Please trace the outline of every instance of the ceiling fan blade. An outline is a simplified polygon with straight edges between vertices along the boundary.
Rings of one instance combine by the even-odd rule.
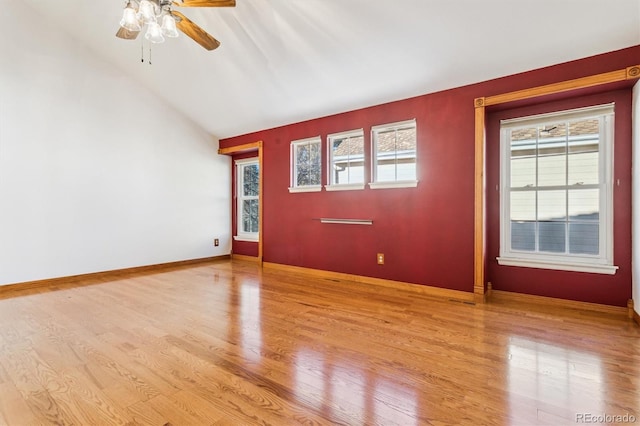
[[[171,11],[171,14],[178,17],[176,26],[186,35],[208,50],[214,50],[220,46],[220,42],[207,33],[201,28],[191,21],[185,16],[179,12],[175,11]]]
[[[173,3],[181,7],[236,7],[236,0],[179,0]]]
[[[128,30],[122,27],[120,27],[116,34],[116,37],[123,39],[130,40],[135,40],[140,32],[141,31],[134,31]]]

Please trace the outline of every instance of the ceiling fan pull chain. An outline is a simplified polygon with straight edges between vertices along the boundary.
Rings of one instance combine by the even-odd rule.
[[[144,63],[144,44],[142,38],[141,41],[141,62]]]
[[[152,65],[151,59],[151,55],[152,49],[150,44],[149,47],[149,62],[148,60],[149,65]]]

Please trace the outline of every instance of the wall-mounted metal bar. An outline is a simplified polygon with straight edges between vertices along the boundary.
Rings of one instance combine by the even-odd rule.
[[[373,221],[370,219],[349,219],[327,218],[320,218],[321,223],[338,224],[345,224],[368,225],[372,225]]]

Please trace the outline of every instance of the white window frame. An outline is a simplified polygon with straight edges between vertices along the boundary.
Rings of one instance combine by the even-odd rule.
[[[371,160],[371,168],[372,182],[368,184],[370,188],[375,189],[394,188],[413,187],[417,187],[418,182],[417,178],[418,174],[417,153],[417,126],[415,119],[375,126],[371,130],[372,149]],[[378,136],[379,133],[393,130],[400,130],[407,129],[412,128],[416,130],[416,148],[414,152],[416,171],[416,179],[408,180],[401,180],[385,181],[379,182],[377,174],[378,158],[377,152]],[[397,171],[397,164],[396,166],[396,173]]]
[[[363,182],[353,183],[338,184],[334,183],[334,161],[332,148],[334,139],[339,139],[349,137],[363,137],[363,168],[366,155],[365,156],[364,150],[365,145],[364,138],[364,128],[330,134],[327,137],[328,162],[327,163],[327,184],[324,188],[328,191],[357,190],[362,190],[365,186],[365,178],[363,172]]]
[[[613,265],[613,163],[614,129],[614,103],[609,104],[513,119],[501,121],[500,204],[501,217],[500,228],[500,254],[496,261],[501,265],[607,274],[614,275],[618,267]],[[599,181],[597,185],[600,192],[599,207],[599,255],[573,254],[565,254],[511,250],[510,179],[511,175],[510,164],[511,159],[510,134],[514,129],[564,121],[570,121],[589,118],[600,118],[599,153]]]
[[[243,191],[244,181],[244,176],[243,169],[245,166],[256,165],[260,168],[259,157],[254,157],[235,161],[236,171],[236,234],[233,239],[239,241],[259,242],[259,230],[262,224],[258,223],[258,232],[248,232],[242,231],[242,206],[244,201],[247,200],[257,199],[259,204],[261,201],[259,195],[255,196],[245,196]],[[259,187],[263,183],[259,181]]]
[[[297,157],[297,151],[300,146],[316,144],[316,142],[319,146],[320,159],[319,157],[320,176],[322,169],[322,158],[323,160],[321,145],[321,139],[320,135],[315,137],[297,140],[291,142],[290,158],[291,176],[291,185],[288,189],[290,193],[305,192],[316,192],[321,191],[322,187],[321,183],[317,185],[297,185],[298,177],[298,165],[296,161]]]

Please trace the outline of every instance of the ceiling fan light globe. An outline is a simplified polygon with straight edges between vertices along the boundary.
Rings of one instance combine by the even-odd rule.
[[[135,9],[129,4],[124,10],[122,19],[120,22],[120,26],[130,31],[140,31],[141,27],[137,17]]]
[[[152,22],[148,24],[147,31],[145,35],[146,39],[153,43],[160,43],[164,42],[164,38],[159,24],[156,22]]]
[[[156,22],[156,5],[148,0],[143,0],[139,3],[138,16],[137,14],[139,20],[146,24],[153,23],[151,22]]]
[[[163,16],[161,29],[163,34],[168,37],[175,38],[173,37],[178,37],[179,34],[176,27],[176,22],[172,15],[167,14]]]

